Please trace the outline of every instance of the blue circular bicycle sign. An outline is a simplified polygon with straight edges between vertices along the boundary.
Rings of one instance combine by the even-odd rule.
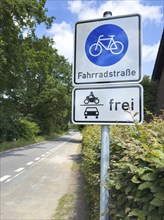
[[[128,39],[127,35],[123,29],[116,25],[110,24],[106,24],[98,27],[93,30],[88,36],[85,43],[85,51],[88,58],[91,62],[99,66],[110,66],[118,62],[123,58],[127,51],[128,47]]]

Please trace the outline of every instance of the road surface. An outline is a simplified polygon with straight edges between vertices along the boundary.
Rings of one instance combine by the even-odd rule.
[[[0,203],[0,220],[51,220],[59,199],[64,195],[68,193],[69,182],[71,177],[71,169],[73,160],[76,158],[77,150],[77,144],[80,140],[80,135],[77,133],[73,133],[57,139],[36,144],[7,151],[0,154],[0,194],[1,198]]]

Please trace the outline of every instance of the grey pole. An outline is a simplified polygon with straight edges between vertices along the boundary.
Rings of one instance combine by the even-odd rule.
[[[109,220],[109,213],[106,212],[108,212],[109,202],[109,192],[107,188],[106,187],[106,182],[109,176],[109,169],[110,151],[110,129],[108,125],[102,125],[101,128],[101,155],[100,174],[100,220]],[[103,17],[111,17],[112,15],[113,14],[109,11],[105,11],[107,12],[104,12]]]
[[[109,218],[109,214],[107,213],[109,205],[109,192],[105,185],[106,185],[106,182],[109,175],[109,146],[110,142],[109,137],[109,130],[110,132],[109,126],[105,125],[102,125],[101,128],[101,159],[100,176],[100,213],[100,220],[108,220]]]

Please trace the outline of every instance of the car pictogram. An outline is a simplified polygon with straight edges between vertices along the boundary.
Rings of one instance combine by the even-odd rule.
[[[84,115],[86,119],[88,116],[95,116],[96,118],[97,119],[99,115],[99,111],[98,111],[97,107],[87,107],[85,110]]]

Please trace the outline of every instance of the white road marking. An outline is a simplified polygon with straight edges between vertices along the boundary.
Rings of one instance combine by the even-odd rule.
[[[11,179],[8,179],[4,182],[6,183],[11,181],[13,179],[9,178]]]
[[[25,164],[28,166],[29,166],[33,164],[34,162],[33,163],[32,161]]]
[[[56,151],[62,147],[64,145],[69,142],[72,138],[68,141],[64,141],[66,142],[60,144],[56,147],[55,147],[52,149],[48,151],[44,154],[43,153],[40,157],[34,158],[36,159],[34,160],[38,162],[34,162],[31,161],[25,164],[29,166],[32,165],[31,167],[32,167],[36,164],[37,164],[40,159],[40,161],[42,160],[49,156],[50,154]],[[23,167],[20,168],[14,171],[16,172],[19,173],[12,177],[10,175],[6,175],[0,178],[0,182],[4,181],[5,180],[6,180],[5,183],[9,182],[20,175],[25,172],[25,168]],[[9,178],[10,177],[12,178]]]
[[[1,182],[9,178],[10,176],[11,175],[6,175],[0,178],[0,182]]]
[[[40,157],[38,157],[34,159],[37,161],[40,160]]]
[[[25,172],[26,171],[23,171],[17,174],[12,178],[10,179],[13,179]]]
[[[16,172],[20,172],[26,168],[20,167],[22,168],[18,168],[17,170],[14,171]]]
[[[24,170],[21,172],[20,172],[14,176],[9,179],[8,179],[4,182],[7,183],[13,180],[20,175],[26,171]]]

